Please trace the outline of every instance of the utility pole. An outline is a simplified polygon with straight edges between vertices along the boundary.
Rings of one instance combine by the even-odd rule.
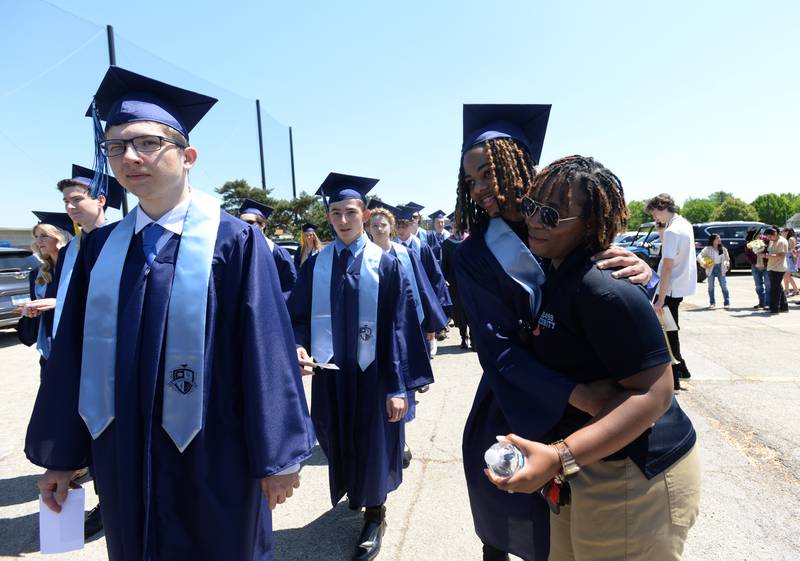
[[[261,179],[262,189],[266,190],[265,169],[263,142],[262,128],[261,117],[260,100],[256,99],[257,124],[258,134],[259,149],[260,159]]]
[[[292,128],[290,125],[289,130],[290,156],[291,169],[292,181],[292,185],[293,199],[297,198],[296,190],[295,173],[294,159],[293,148],[293,141]]]
[[[113,25],[106,25],[107,33],[107,41],[108,47],[109,65],[114,66],[116,65],[116,57],[114,36]],[[127,191],[123,189],[122,200],[122,212],[123,216],[127,215],[129,211],[127,196]]]

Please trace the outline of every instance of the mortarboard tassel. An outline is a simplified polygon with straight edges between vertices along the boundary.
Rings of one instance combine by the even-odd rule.
[[[96,106],[96,102],[93,99],[91,108],[94,132],[95,143],[94,166],[93,164],[94,176],[92,179],[91,190],[92,197],[95,198],[102,194],[107,198],[108,194],[107,176],[108,170],[107,159],[100,148],[100,144],[104,139],[104,132],[101,120]]]

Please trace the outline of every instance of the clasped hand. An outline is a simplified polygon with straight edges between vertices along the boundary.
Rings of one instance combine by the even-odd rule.
[[[269,503],[270,510],[274,510],[277,504],[283,504],[287,499],[293,495],[293,490],[299,487],[300,483],[300,477],[299,472],[289,474],[268,476],[262,479],[262,490]]]

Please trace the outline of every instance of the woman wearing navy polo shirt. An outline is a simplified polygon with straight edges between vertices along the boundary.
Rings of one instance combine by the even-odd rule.
[[[551,516],[550,560],[680,560],[687,535],[698,514],[700,473],[695,430],[673,396],[670,357],[659,321],[644,290],[595,267],[590,255],[608,247],[616,234],[625,229],[628,215],[621,184],[614,174],[591,158],[572,156],[558,160],[540,172],[522,203],[522,213],[526,216],[530,248],[534,254],[549,259],[542,307],[532,339],[533,350],[542,363],[583,383],[606,378],[616,380],[622,392],[593,417],[569,405],[561,419],[549,436],[550,446],[508,435],[527,457],[526,466],[510,478],[502,479],[486,474],[498,488],[512,492],[534,493],[554,477],[565,478],[571,490],[571,504]]]

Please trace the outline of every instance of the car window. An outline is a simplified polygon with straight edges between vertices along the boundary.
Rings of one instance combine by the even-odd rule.
[[[724,226],[717,226],[708,228],[709,233],[715,233],[720,235],[724,239],[739,239],[743,240],[745,238],[749,225],[726,225]]]
[[[40,264],[39,260],[32,254],[18,253],[13,253],[9,254],[4,254],[0,255],[0,271],[24,271],[38,268]]]

